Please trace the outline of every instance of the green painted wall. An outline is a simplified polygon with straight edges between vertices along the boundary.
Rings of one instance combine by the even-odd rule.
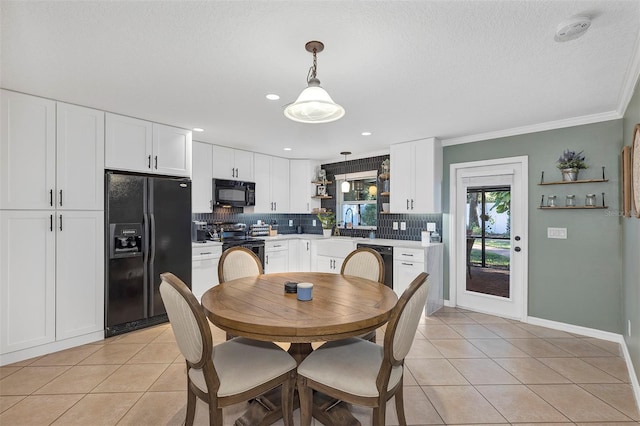
[[[443,158],[443,236],[447,249],[449,245],[449,166],[454,163],[527,155],[529,159],[529,224],[528,259],[529,263],[528,284],[528,315],[535,317],[617,333],[622,331],[622,259],[619,179],[620,169],[619,161],[623,137],[622,119],[605,122],[445,147]],[[606,166],[607,183],[539,186],[541,171],[545,171],[545,181],[560,180],[560,173],[555,166],[556,159],[566,148],[579,151],[583,149],[590,169],[580,171],[580,178],[601,178],[601,166]],[[541,195],[555,194],[562,204],[565,194],[575,194],[578,201],[584,203],[585,193],[597,193],[599,202],[603,191],[610,210],[570,210],[554,211],[538,210]],[[547,239],[547,227],[567,227],[568,236],[567,240]],[[449,260],[445,255],[445,299],[449,292]]]
[[[623,332],[636,373],[640,378],[640,219],[634,218],[627,218],[622,221],[623,270]],[[634,126],[640,122],[640,82],[638,82],[633,96],[624,116],[624,145],[631,145],[633,137]],[[627,321],[631,321],[631,337],[627,332]]]

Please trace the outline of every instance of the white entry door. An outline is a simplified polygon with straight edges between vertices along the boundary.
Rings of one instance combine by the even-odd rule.
[[[527,156],[451,165],[451,232],[450,301],[455,305],[476,311],[509,318],[524,320],[527,315],[527,217]]]

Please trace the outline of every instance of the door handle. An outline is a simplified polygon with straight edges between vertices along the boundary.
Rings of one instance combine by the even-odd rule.
[[[62,216],[60,213],[59,218],[60,222],[59,226],[59,230],[62,231],[63,229]]]
[[[272,203],[274,204],[274,211],[277,211],[277,202]]]
[[[154,158],[155,164],[155,168],[157,171],[158,167],[158,157],[157,154]]]
[[[52,233],[53,229],[53,216],[51,213],[50,218],[50,230]]]
[[[517,246],[517,248],[516,246],[514,250],[517,252],[520,252],[521,250],[521,248]]]
[[[409,210],[409,199],[405,200],[407,201],[407,208],[405,209]]]
[[[238,168],[235,168],[235,177],[239,177],[239,173]]]
[[[148,168],[151,169],[151,155],[148,155]]]
[[[62,206],[63,206],[63,190],[59,190],[59,205]]]
[[[411,210],[415,209],[414,208],[414,201],[415,200],[411,199]]]
[[[266,263],[268,266],[269,262],[269,256],[267,255],[265,257]]]
[[[401,264],[407,266],[414,266],[413,264],[409,263],[402,262]]]
[[[521,237],[519,236],[515,236],[515,241],[520,241],[521,239]]]
[[[235,177],[235,170],[236,169],[232,168],[232,177]]]
[[[306,242],[306,250],[309,251],[309,242]]]
[[[50,197],[50,206],[53,206],[53,189],[50,189],[49,193]]]

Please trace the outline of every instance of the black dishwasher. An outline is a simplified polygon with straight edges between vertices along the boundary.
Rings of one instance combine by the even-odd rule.
[[[380,254],[383,260],[385,274],[384,277],[384,284],[393,290],[393,246],[387,246],[368,244],[362,244],[358,243],[356,248],[368,248],[372,249]]]

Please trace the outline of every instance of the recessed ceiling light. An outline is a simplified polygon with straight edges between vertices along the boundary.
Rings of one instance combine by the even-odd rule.
[[[369,136],[373,133],[366,131],[364,132],[362,132],[361,135],[364,136]]]
[[[285,150],[283,151],[292,151],[292,148],[287,147],[283,149]]]
[[[203,132],[204,130],[205,129],[201,128],[196,127],[196,128],[191,129],[196,132]]]
[[[280,96],[276,94],[267,94],[266,97],[269,100],[279,100],[280,98]]]

